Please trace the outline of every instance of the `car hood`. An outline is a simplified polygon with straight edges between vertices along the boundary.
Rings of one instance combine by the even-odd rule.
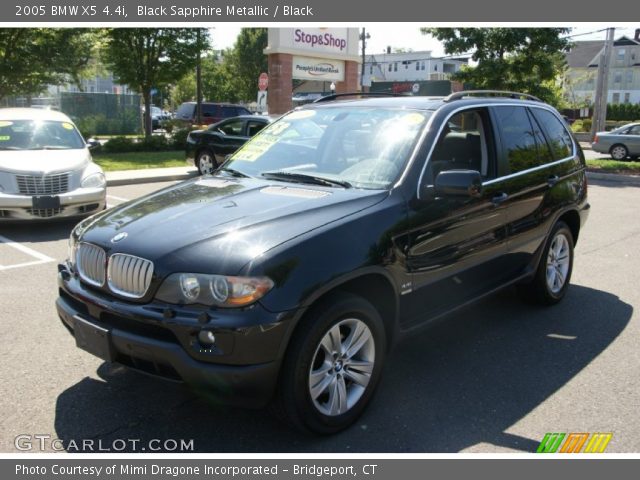
[[[153,260],[164,273],[183,271],[234,274],[272,248],[312,230],[370,207],[386,198],[388,191],[330,188],[249,178],[230,178],[223,176],[208,176],[181,183],[134,201],[119,206],[81,224],[78,232],[84,241],[100,245],[110,253],[123,252]],[[125,238],[114,243],[114,237],[121,232],[127,233]]]
[[[0,150],[0,170],[13,173],[32,173],[43,174],[72,171],[81,169],[87,165],[91,158],[87,149],[67,149],[65,150]]]

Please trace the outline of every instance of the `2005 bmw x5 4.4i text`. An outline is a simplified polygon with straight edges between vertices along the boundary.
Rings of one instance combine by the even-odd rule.
[[[532,97],[506,92],[460,92],[445,98],[361,96],[357,98],[334,95],[284,115],[248,142],[211,175],[183,182],[98,214],[78,224],[71,233],[69,261],[59,267],[58,313],[80,347],[107,361],[189,384],[234,405],[260,407],[268,405],[297,427],[319,433],[333,433],[350,425],[368,404],[379,381],[386,353],[406,334],[436,318],[507,285],[517,284],[527,296],[548,305],[564,298],[571,278],[574,247],[589,210],[583,153],[556,110]]]

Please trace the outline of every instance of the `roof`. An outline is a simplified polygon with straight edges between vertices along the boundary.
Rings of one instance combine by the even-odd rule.
[[[300,107],[301,109],[310,108],[330,108],[334,106],[345,105],[362,107],[381,108],[403,108],[421,110],[437,110],[447,105],[458,106],[464,106],[483,105],[488,102],[493,104],[500,103],[512,104],[514,102],[520,102],[524,104],[537,106],[541,105],[541,102],[528,100],[516,99],[507,97],[485,96],[470,96],[457,99],[446,102],[444,97],[408,96],[399,95],[401,96],[392,96],[355,98],[339,99],[310,104]]]
[[[595,41],[581,41],[575,42],[572,48],[565,56],[566,61],[569,68],[585,68],[598,66],[599,60],[599,55],[604,47],[605,41],[597,40]],[[640,42],[638,42],[625,36],[623,36],[614,41],[614,47],[627,46],[639,46]]]
[[[55,121],[68,122],[73,123],[68,116],[59,111],[39,108],[0,108],[0,120],[32,120]]]
[[[565,56],[566,61],[569,68],[585,68],[589,66],[594,59],[600,52],[603,48],[604,44],[602,41],[581,41],[575,43],[569,52]]]

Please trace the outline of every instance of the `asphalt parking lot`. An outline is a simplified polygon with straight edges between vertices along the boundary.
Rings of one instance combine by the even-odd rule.
[[[198,452],[533,452],[546,432],[614,432],[607,452],[640,452],[640,291],[640,218],[637,213],[640,188],[616,183],[590,184],[591,216],[578,241],[571,290],[562,304],[548,309],[523,305],[509,289],[443,321],[401,345],[388,359],[378,394],[365,414],[351,429],[333,437],[311,437],[292,432],[262,411],[249,411],[219,406],[183,388],[108,364],[77,349],[73,339],[60,324],[53,305],[57,295],[56,265],[66,257],[68,236],[73,223],[0,225],[0,318],[2,398],[0,406],[0,452],[15,452],[15,436],[45,434],[67,443],[85,439],[100,440],[107,446],[117,439],[162,440],[191,439]],[[161,183],[108,188],[108,203],[115,205],[168,185]]]

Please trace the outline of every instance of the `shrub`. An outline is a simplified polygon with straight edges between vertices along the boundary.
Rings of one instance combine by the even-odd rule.
[[[186,140],[189,133],[197,128],[186,128],[181,128],[174,131],[171,138],[171,144],[172,148],[178,150],[182,150],[186,149]]]
[[[161,151],[169,149],[169,143],[164,135],[153,135],[155,136],[146,137],[137,143],[137,151]]]
[[[135,140],[131,138],[125,137],[113,137],[103,144],[102,150],[107,153],[119,153],[137,151],[137,146]]]

